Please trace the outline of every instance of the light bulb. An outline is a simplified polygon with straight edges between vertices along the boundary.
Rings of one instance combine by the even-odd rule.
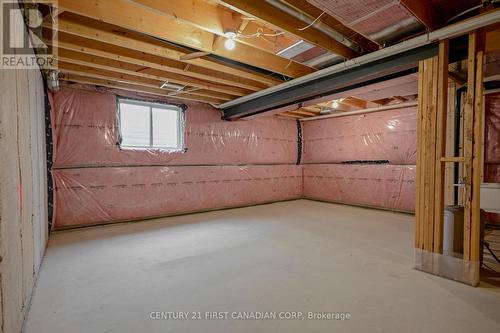
[[[236,45],[235,41],[231,38],[227,38],[224,44],[226,49],[231,50],[233,50],[234,49]]]
[[[332,104],[331,104],[333,108],[336,108],[334,109],[338,108],[339,105],[337,101],[332,101]]]

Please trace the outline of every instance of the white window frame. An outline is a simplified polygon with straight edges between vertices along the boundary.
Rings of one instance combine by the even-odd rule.
[[[182,105],[178,105],[165,103],[155,102],[119,97],[117,99],[117,113],[119,133],[118,146],[119,144],[120,149],[131,150],[143,149],[148,150],[154,149],[159,150],[186,152],[184,138],[185,125],[184,118],[185,107]],[[121,119],[121,111],[120,109],[121,103],[138,105],[141,106],[149,107],[149,119],[150,131],[149,146],[126,146],[122,145],[123,137],[121,129],[122,128]],[[178,127],[177,137],[178,147],[153,146],[153,120],[152,109],[157,108],[177,112],[177,121]]]

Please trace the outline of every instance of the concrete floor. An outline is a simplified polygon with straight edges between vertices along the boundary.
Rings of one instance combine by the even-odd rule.
[[[259,206],[166,218],[152,221],[78,230],[56,234],[52,237],[42,266],[25,329],[26,333],[87,332],[298,332],[500,332],[500,291],[487,285],[475,288],[413,270],[413,216],[403,214],[302,200]],[[240,311],[268,311],[277,313],[289,311],[316,312],[349,312],[351,320],[172,320],[150,320],[150,313],[154,311],[173,312],[201,312],[202,319],[207,311],[229,311],[229,317]]]

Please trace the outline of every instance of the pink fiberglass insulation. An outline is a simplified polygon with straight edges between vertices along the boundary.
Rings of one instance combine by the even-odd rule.
[[[392,209],[412,212],[415,208],[415,197],[416,189],[415,184],[416,166],[412,165],[353,165],[331,164],[303,165],[303,197],[327,201]]]
[[[117,94],[131,97],[129,93],[81,89],[63,88],[58,92],[50,95],[52,107],[51,115],[53,138],[53,176],[55,185],[54,202],[54,227],[59,228],[145,218],[187,212],[245,205],[296,198],[301,197],[302,183],[300,167],[294,166],[297,158],[297,130],[295,121],[270,117],[232,122],[222,121],[220,112],[210,106],[196,103],[189,104],[186,112],[185,137],[187,152],[171,152],[163,150],[120,149],[117,144],[118,134],[116,103]]]
[[[55,185],[55,227],[59,229],[77,226],[136,219],[221,208],[300,198],[302,193],[302,182],[301,167],[293,165],[255,165],[251,166],[184,166],[118,167],[53,170]]]
[[[484,157],[485,166],[484,175],[484,182],[500,183],[500,93],[494,93],[492,94],[487,94],[485,98],[485,134]]]
[[[417,107],[412,107],[386,111],[341,117],[322,119],[314,121],[303,122],[303,163],[341,163],[345,161],[364,160],[387,160],[392,164],[416,164],[416,121]]]
[[[54,152],[53,157],[54,167],[109,166],[138,165],[204,165],[247,164],[288,164],[295,163],[297,156],[297,133],[295,121],[269,117],[233,122],[222,121],[220,112],[210,106],[196,103],[189,104],[186,113],[185,136],[187,152],[170,152],[163,150],[137,150],[131,149],[121,150],[117,144],[118,131],[116,109],[116,95],[109,92],[99,92],[67,88],[62,88],[60,91],[51,95]]]

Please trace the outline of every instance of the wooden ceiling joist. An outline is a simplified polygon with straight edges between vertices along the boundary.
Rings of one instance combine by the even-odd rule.
[[[58,0],[59,7],[63,10],[138,32],[164,40],[169,41],[213,54],[242,63],[291,77],[299,77],[311,73],[315,69],[238,42],[235,50],[228,50],[224,47],[223,38],[216,38],[216,35],[186,22],[179,17],[173,17],[162,11],[146,7],[137,3],[125,0],[116,0],[112,1],[104,0],[83,1],[77,0]],[[168,5],[170,1],[161,3]]]
[[[129,91],[142,93],[166,97],[177,99],[193,101],[197,102],[217,104],[221,103],[220,100],[204,97],[197,96],[190,93],[186,93],[178,94],[158,88],[153,88],[142,86],[138,86],[133,84],[122,82],[118,82],[114,80],[103,79],[82,75],[78,75],[66,73],[62,73],[61,78],[62,80],[70,82],[99,86]]]
[[[59,70],[63,73],[73,74],[107,80],[114,80],[118,82],[131,84],[137,86],[141,86],[163,90],[160,87],[162,83],[160,80],[150,79],[135,75],[128,74],[121,72],[106,70],[93,67],[68,63],[60,60],[58,63]],[[206,90],[197,90],[191,94],[202,97],[206,97],[215,99],[221,102],[233,99],[233,96]]]
[[[188,53],[168,44],[132,33],[115,29],[111,26],[92,20],[79,17],[73,15],[68,18],[59,17],[58,28],[60,34],[59,38],[63,41],[68,41],[75,44],[78,41],[91,40],[84,43],[88,45],[93,41],[105,44],[109,44],[107,48],[112,51],[122,51],[117,56],[126,56],[127,54],[124,49],[134,51],[143,58],[157,59],[170,60],[179,64],[168,71],[179,73],[179,68],[185,69],[186,64],[190,66],[189,71],[185,74],[204,79],[209,77],[211,81],[235,86],[256,91],[263,89],[281,82],[282,80],[251,71],[244,70],[221,64],[215,61],[203,59],[195,59],[184,61],[179,59]],[[120,49],[112,48],[111,45],[118,47]]]
[[[314,19],[322,15],[320,21],[327,26],[331,28],[344,36],[348,39],[354,42],[363,48],[365,52],[374,51],[379,50],[379,45],[373,41],[358,33],[345,25],[341,22],[335,18],[325,13],[322,16],[323,11],[306,1],[302,0],[286,0],[287,3],[299,11],[307,15],[311,18]]]
[[[284,34],[280,34],[259,22],[254,21],[250,22],[246,17],[225,7],[219,6],[216,3],[203,0],[192,0],[188,2],[184,0],[133,0],[134,2],[156,10],[171,17],[182,21],[219,36],[224,36],[226,29],[231,29],[236,31],[240,31],[245,35],[250,35],[255,34],[259,30],[268,35],[275,35],[271,37],[264,35],[254,38],[236,37],[235,40],[243,44],[274,54],[278,51],[275,44],[288,43],[291,45],[299,41],[294,36],[294,41],[290,43],[289,38]]]
[[[58,43],[58,58],[63,61],[76,63],[99,67],[105,69],[109,69],[121,71],[128,71],[138,75],[153,76],[159,80],[172,82],[178,84],[192,86],[229,94],[235,96],[242,96],[251,93],[252,90],[218,84],[207,80],[202,80],[184,75],[186,72],[179,71],[183,74],[178,74],[167,71],[170,68],[145,61],[133,61],[136,59],[117,55],[115,53],[103,51],[93,48],[79,46],[60,40]]]
[[[312,27],[302,30],[307,24],[301,20],[283,11],[281,11],[264,0],[255,0],[251,1],[239,0],[221,0],[220,3],[225,5],[234,10],[246,15],[254,17],[267,22],[276,27],[292,34],[310,43],[326,49],[332,52],[340,55],[348,59],[355,57],[357,53],[350,49],[350,48],[334,39],[322,31]]]
[[[171,83],[187,86],[197,87],[195,88],[210,90],[214,92],[219,92],[232,97],[231,99],[245,95],[244,93],[237,93],[233,90],[225,89],[220,86],[206,82],[192,80],[188,81],[171,75],[163,75],[166,73],[149,68],[137,66],[122,62],[111,60],[90,55],[83,53],[68,51],[63,49],[59,49],[58,54],[58,60],[63,62],[106,70],[113,71],[159,81],[160,82],[156,87],[160,87],[161,83],[167,81]]]

